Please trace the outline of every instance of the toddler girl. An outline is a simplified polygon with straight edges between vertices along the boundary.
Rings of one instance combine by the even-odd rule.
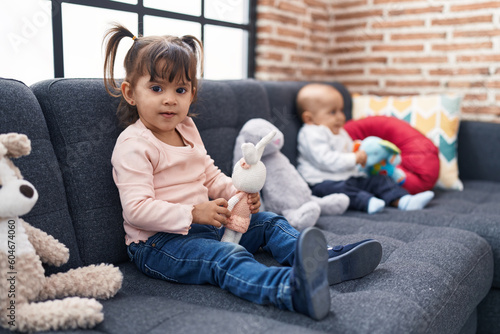
[[[267,212],[259,212],[260,202],[259,194],[250,194],[247,199],[252,215],[250,226],[239,244],[220,242],[229,213],[227,199],[236,193],[230,178],[221,173],[207,153],[188,109],[198,93],[197,67],[201,65],[203,49],[200,41],[192,36],[175,37],[171,36],[136,37],[124,27],[117,25],[106,34],[105,82],[107,91],[114,96],[122,96],[117,115],[127,127],[118,138],[112,155],[113,177],[120,194],[128,254],[137,267],[148,276],[173,282],[217,285],[244,299],[261,304],[272,304],[280,308],[299,312],[316,319],[322,319],[328,314],[330,305],[329,284],[360,277],[374,270],[381,259],[372,253],[380,252],[380,243],[371,240],[328,250],[324,236],[318,229],[311,228],[299,234],[283,217]],[[119,87],[114,79],[113,70],[118,45],[123,38],[132,38],[134,42],[125,58],[126,77]],[[252,254],[262,247],[285,267],[268,267],[255,260]],[[345,265],[361,257],[359,264]]]

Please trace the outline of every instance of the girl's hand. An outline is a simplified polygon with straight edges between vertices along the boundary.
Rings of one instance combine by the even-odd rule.
[[[248,200],[247,202],[249,205],[250,210],[252,214],[255,214],[259,212],[259,209],[261,205],[260,198],[260,194],[258,193],[254,193],[252,194],[248,194]]]
[[[212,201],[202,203],[195,205],[192,211],[193,223],[205,225],[211,225],[215,227],[219,228],[227,223],[227,218],[231,216],[231,212],[227,209],[228,203],[224,198],[219,198]]]

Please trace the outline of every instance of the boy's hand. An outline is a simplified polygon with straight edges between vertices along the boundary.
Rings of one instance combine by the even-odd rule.
[[[363,150],[359,150],[355,152],[356,158],[356,164],[360,164],[363,167],[365,167],[367,160],[367,155],[365,151]]]
[[[192,211],[193,223],[201,224],[206,225],[211,225],[215,227],[219,228],[227,223],[227,218],[230,217],[231,213],[227,208],[229,203],[223,198],[219,198],[212,201],[202,203],[195,205]]]
[[[250,210],[252,214],[255,214],[259,212],[259,209],[261,205],[260,198],[260,194],[258,193],[254,193],[252,194],[248,194],[248,200],[247,202],[249,205]]]

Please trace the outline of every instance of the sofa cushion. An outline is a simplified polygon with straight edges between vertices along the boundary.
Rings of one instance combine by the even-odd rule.
[[[45,117],[66,190],[69,209],[72,219],[82,260],[86,264],[105,262],[114,263],[127,260],[125,248],[122,212],[118,192],[112,178],[111,155],[116,139],[121,131],[115,115],[117,107],[118,99],[110,97],[105,90],[102,79],[56,79],[40,82],[31,87],[40,103]]]
[[[345,125],[345,128],[353,140],[359,139],[363,139],[369,136],[376,136],[389,141],[396,145],[401,151],[401,167],[406,173],[407,178],[402,186],[413,194],[432,189],[438,180],[440,161],[438,155],[438,150],[431,141],[422,134],[407,123],[394,117],[378,116],[373,116],[357,120],[348,121]]]
[[[410,211],[403,211],[392,208],[385,208],[383,212],[372,215],[354,211],[349,211],[344,214],[349,217],[381,222],[391,220],[433,226],[446,226],[474,232],[486,239],[493,249],[495,268],[493,286],[500,289],[500,205],[500,183],[488,181],[472,181],[464,180],[464,191],[436,191],[436,196],[424,210]]]
[[[313,334],[322,332],[304,328],[303,326],[285,323],[271,319],[258,312],[250,313],[238,311],[217,309],[194,303],[174,300],[161,293],[157,296],[146,295],[140,296],[136,295],[120,296],[112,300],[103,302],[106,321],[97,327],[95,333],[135,334],[140,333],[156,334],[173,333],[198,333],[202,334],[215,333],[250,333]],[[140,307],[129,307],[132,305],[140,305]],[[221,296],[217,294],[212,297],[216,298]],[[142,276],[138,280],[145,280]],[[203,290],[207,290],[206,286]]]
[[[351,243],[366,238],[377,238],[383,245],[383,255],[381,264],[373,273],[360,279],[331,286],[331,313],[322,321],[315,321],[305,316],[273,307],[257,305],[243,300],[217,287],[209,285],[182,285],[150,278],[140,273],[132,263],[119,265],[125,277],[122,289],[118,296],[104,303],[106,318],[103,324],[97,328],[100,332],[119,333],[121,321],[128,319],[118,310],[123,310],[132,305],[145,305],[147,311],[152,303],[162,305],[176,314],[166,322],[162,306],[157,317],[153,317],[146,311],[143,316],[129,317],[129,333],[142,332],[144,328],[160,328],[165,332],[174,332],[178,325],[177,321],[186,321],[182,315],[188,307],[199,312],[218,310],[220,319],[225,319],[229,314],[237,324],[248,327],[248,332],[280,332],[284,329],[302,333],[318,332],[352,333],[355,328],[357,333],[458,333],[474,313],[475,307],[489,290],[493,269],[491,249],[484,239],[471,232],[443,227],[432,227],[392,221],[377,222],[349,217],[321,217],[318,225],[325,233],[328,243],[332,245]],[[259,261],[270,266],[280,266],[267,254],[262,252],[255,255]],[[196,328],[204,320],[191,315],[186,328]],[[217,332],[208,316],[205,333]],[[222,320],[220,331],[227,325]]]
[[[78,266],[82,264],[70,215],[68,210],[65,191],[60,168],[50,140],[49,133],[39,104],[30,89],[25,85],[18,81],[0,78],[0,126],[0,133],[17,132],[27,135],[31,141],[32,150],[30,155],[18,159],[14,159],[14,163],[19,167],[25,179],[31,182],[36,188],[39,194],[38,202],[31,211],[23,217],[30,224],[41,229],[56,238],[67,246],[70,251],[70,259],[66,265],[58,269],[49,267],[47,271],[51,272],[60,270],[65,272],[68,268]]]
[[[242,126],[251,118],[258,118],[270,119],[270,113],[266,93],[260,84],[252,80],[242,81],[238,80],[232,81],[213,81],[203,80],[200,85],[198,99],[191,107],[191,111],[197,114],[194,119],[208,153],[214,160],[216,165],[227,175],[231,175],[233,167],[233,154],[236,138]]]
[[[500,166],[500,152],[495,145],[500,142],[500,133],[499,124],[494,123],[467,121],[460,122],[458,153],[458,162],[460,173],[460,177],[465,180],[486,180],[500,182],[500,174],[497,167]]]
[[[478,314],[477,333],[500,333],[500,325],[498,321],[498,316],[500,313],[500,289],[493,288],[482,302],[478,306]]]
[[[385,330],[376,330],[381,333],[387,332],[402,333],[414,332],[439,333],[449,333],[458,332],[473,311],[472,305],[485,296],[492,277],[493,265],[491,249],[485,240],[471,232],[444,227],[431,227],[415,224],[401,223],[391,218],[378,222],[346,216],[340,216],[333,219],[321,218],[317,226],[339,236],[337,242],[354,242],[353,234],[377,239],[382,243],[384,251],[382,263],[372,275],[365,277],[367,283],[354,281],[332,287],[338,294],[332,294],[332,301],[336,300],[341,314],[337,313],[337,317],[351,319],[354,323],[358,318],[361,326],[372,323],[372,311],[380,318],[391,317],[392,312],[400,312],[400,322]],[[356,311],[341,308],[344,304],[359,305]],[[426,319],[425,324],[418,322],[422,319]],[[372,330],[361,330],[368,333]],[[332,243],[331,237],[327,240]]]

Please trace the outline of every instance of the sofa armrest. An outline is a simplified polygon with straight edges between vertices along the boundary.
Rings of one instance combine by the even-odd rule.
[[[500,182],[500,175],[499,171],[500,161],[500,149],[498,145],[500,142],[500,124],[496,123],[491,123],[471,121],[462,121],[460,125],[458,137],[458,163],[461,180],[488,180]]]

